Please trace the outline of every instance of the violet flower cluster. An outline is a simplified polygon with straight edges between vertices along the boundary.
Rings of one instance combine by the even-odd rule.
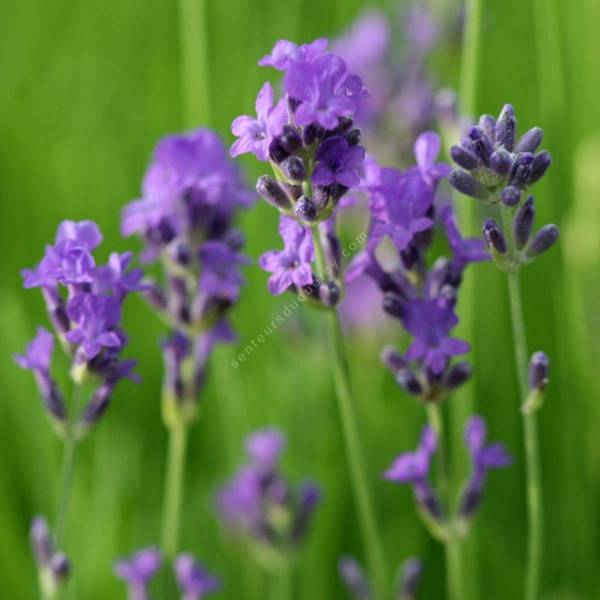
[[[150,600],[151,596],[150,588],[154,577],[160,571],[162,564],[162,558],[158,549],[150,547],[138,551],[128,558],[119,559],[114,566],[115,574],[127,584],[129,600]],[[201,600],[220,589],[221,583],[219,579],[207,571],[204,565],[188,553],[182,553],[175,558],[173,565],[174,572],[181,592],[181,600]]]
[[[42,517],[37,517],[33,518],[30,529],[30,540],[32,551],[38,571],[39,587],[43,594],[49,597],[54,597],[55,593],[67,579],[70,573],[70,562],[66,555],[55,548],[55,542],[46,520]]]
[[[319,487],[313,482],[309,481],[294,489],[280,471],[279,460],[285,445],[285,438],[278,429],[269,428],[255,432],[247,438],[246,445],[247,462],[237,472],[218,492],[217,501],[219,515],[227,531],[250,542],[257,559],[269,568],[291,558],[306,537],[321,495]]]
[[[238,211],[251,205],[252,196],[242,182],[239,171],[228,157],[223,143],[215,133],[204,128],[186,134],[169,136],[160,141],[144,178],[141,199],[132,202],[123,209],[122,229],[123,235],[139,234],[146,245],[141,259],[147,263],[159,260],[162,268],[162,280],[151,280],[143,295],[173,330],[163,345],[165,367],[164,396],[165,419],[169,422],[179,419],[192,421],[197,409],[197,398],[203,386],[207,362],[216,343],[232,341],[235,336],[226,318],[227,311],[238,300],[243,279],[239,269],[250,261],[240,253],[244,237],[232,226]]]
[[[489,115],[480,116],[479,125],[471,127],[461,145],[451,147],[451,156],[460,168],[450,174],[449,181],[458,191],[491,204],[501,204],[510,217],[505,219],[504,228],[493,219],[487,219],[484,225],[483,234],[496,263],[501,269],[510,272],[529,262],[550,248],[560,235],[557,226],[553,224],[545,225],[532,235],[535,218],[534,198],[528,192],[531,186],[539,181],[550,167],[551,157],[547,150],[537,151],[543,139],[543,131],[537,127],[530,129],[517,140],[517,123],[512,105],[506,103],[497,120]]]
[[[437,112],[435,82],[427,71],[427,58],[441,43],[447,48],[451,29],[444,31],[444,24],[453,21],[424,3],[414,3],[402,8],[401,13],[390,19],[383,12],[371,9],[364,11],[344,34],[333,42],[333,50],[345,59],[351,69],[362,77],[371,93],[369,97],[361,98],[356,118],[357,123],[363,130],[368,146],[376,152],[378,157],[387,156],[399,157],[402,165],[411,161],[411,147],[414,140],[421,132],[434,126]]]
[[[423,429],[418,447],[415,451],[403,453],[396,458],[390,468],[384,473],[384,477],[391,482],[411,485],[420,513],[434,535],[443,539],[452,534],[449,530],[456,516],[451,513],[453,506],[443,506],[439,499],[439,494],[430,480],[433,460],[438,448],[438,435],[428,424]],[[486,478],[489,470],[505,467],[512,462],[502,444],[496,443],[486,446],[487,429],[483,418],[474,415],[468,421],[465,428],[465,441],[471,457],[472,471],[470,476],[463,486],[458,506],[459,531],[464,535],[468,530],[468,525],[475,515],[481,504]]]
[[[259,65],[272,67],[284,73],[282,97],[276,100],[270,82],[265,83],[258,95],[256,103],[257,118],[245,115],[233,120],[232,131],[238,138],[231,148],[232,157],[251,152],[260,160],[271,164],[275,177],[264,175],[257,181],[257,192],[281,213],[280,231],[284,244],[283,250],[267,252],[259,261],[260,266],[272,274],[269,280],[269,290],[274,294],[280,294],[289,289],[305,290],[309,297],[332,307],[340,299],[339,276],[341,257],[340,243],[335,233],[335,213],[343,196],[361,180],[359,175],[365,156],[365,149],[359,145],[361,131],[354,127],[354,118],[360,102],[368,93],[359,77],[350,71],[342,58],[326,51],[328,43],[324,38],[302,46],[284,40],[276,43],[271,53],[260,60]],[[328,277],[329,281],[320,281],[313,273],[312,262],[320,258],[313,245],[312,232],[320,236],[324,248],[327,273],[320,273],[321,278]]]
[[[435,162],[441,147],[439,137],[430,131],[417,137],[414,149],[417,165],[404,171],[381,167],[372,159],[366,166],[362,185],[369,197],[371,220],[366,249],[356,256],[347,273],[350,281],[362,275],[370,277],[383,293],[383,308],[390,315],[399,320],[412,339],[405,353],[401,353],[390,347],[383,349],[382,358],[402,388],[425,402],[439,401],[469,378],[472,369],[466,361],[453,362],[453,358],[469,351],[469,343],[451,336],[458,322],[455,306],[464,271],[469,264],[489,259],[482,240],[462,238],[450,204],[439,206],[434,202],[440,180],[450,171],[446,164]],[[451,258],[441,257],[433,260],[428,256],[439,222],[451,253]],[[385,268],[377,255],[384,238],[390,241],[398,257],[392,269]]]
[[[353,558],[349,556],[343,556],[339,562],[339,569],[340,575],[351,597],[355,600],[374,600],[372,588],[360,564]],[[393,597],[398,600],[415,600],[422,581],[423,564],[421,560],[413,557],[406,560],[400,567],[395,579],[395,586]]]
[[[100,419],[109,404],[115,386],[123,378],[136,379],[132,372],[136,361],[121,359],[121,353],[127,342],[127,338],[121,326],[123,302],[129,293],[142,289],[140,269],[129,269],[131,253],[112,253],[107,264],[98,266],[93,253],[103,239],[97,224],[90,221],[63,221],[58,228],[54,244],[47,246],[43,259],[36,267],[22,271],[25,287],[41,289],[55,334],[41,326],[23,355],[17,355],[16,360],[21,367],[32,370],[47,411],[61,436],[81,437]],[[82,411],[69,419],[63,394],[51,374],[51,366],[55,338],[71,360],[71,377],[76,385],[93,381],[95,389]],[[80,410],[79,406],[72,406],[73,411]]]

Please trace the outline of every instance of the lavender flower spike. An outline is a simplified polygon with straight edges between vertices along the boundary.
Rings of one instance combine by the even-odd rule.
[[[428,480],[432,457],[437,450],[437,437],[433,429],[429,426],[425,426],[422,431],[421,438],[416,451],[403,453],[397,457],[392,465],[384,474],[385,479],[392,482],[412,485],[416,500],[423,511],[436,522],[444,519],[441,505],[435,492]]]
[[[116,575],[127,584],[129,600],[150,600],[148,587],[152,579],[161,566],[162,561],[160,553],[157,549],[152,547],[141,550],[137,552],[127,559],[120,559],[115,563],[114,568]]]
[[[201,600],[216,591],[221,587],[221,583],[219,579],[208,572],[202,563],[196,561],[192,555],[184,553],[179,555],[176,559],[174,564],[177,580],[182,593],[182,600]]]
[[[486,446],[487,429],[483,417],[475,416],[468,420],[465,430],[465,441],[471,455],[473,470],[470,478],[462,494],[460,505],[460,514],[462,518],[467,520],[472,518],[481,504],[487,472],[491,469],[503,468],[511,464],[512,460],[502,444],[497,443]]]

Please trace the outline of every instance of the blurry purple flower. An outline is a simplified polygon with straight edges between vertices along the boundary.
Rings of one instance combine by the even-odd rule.
[[[147,548],[137,552],[127,559],[121,559],[116,562],[114,568],[116,575],[121,579],[127,583],[129,595],[131,600],[149,600],[149,594],[148,587],[153,577],[160,567],[162,562],[160,552],[155,548]]]
[[[274,295],[282,294],[292,285],[299,287],[311,284],[313,280],[311,264],[314,257],[314,252],[310,232],[304,227],[289,217],[281,216],[279,230],[284,242],[284,251],[268,251],[259,258],[259,265],[265,270],[272,273],[268,283],[269,291]]]
[[[221,584],[220,580],[216,577],[209,573],[201,562],[197,562],[191,554],[180,554],[175,561],[175,570],[178,583],[183,595],[182,600],[201,600],[210,594],[216,591],[220,588]]]
[[[354,600],[371,600],[372,596],[371,589],[367,580],[364,572],[359,563],[352,557],[348,556],[344,556],[340,558],[338,566],[341,578]]]
[[[451,170],[450,166],[444,163],[437,163],[435,162],[440,152],[441,146],[441,141],[439,135],[431,131],[427,131],[418,136],[414,145],[414,153],[421,176],[426,183],[430,186],[434,186],[439,180],[448,176]]]
[[[32,519],[30,530],[30,542],[32,551],[40,576],[40,582],[46,586],[49,579],[54,589],[66,580],[70,573],[70,562],[67,556],[63,553],[56,550],[53,538],[47,522],[44,517],[38,516]]]
[[[256,432],[247,438],[246,443],[246,452],[252,464],[261,470],[272,470],[276,465],[285,446],[285,439],[281,431],[275,428],[268,428]]]
[[[484,419],[478,415],[469,419],[465,428],[465,441],[471,455],[473,466],[473,471],[462,495],[460,507],[460,513],[463,518],[471,518],[481,503],[485,481],[488,470],[501,468],[511,465],[512,459],[501,443],[495,443],[485,447],[487,429]]]
[[[310,62],[320,56],[326,51],[328,44],[328,39],[320,38],[311,43],[299,46],[292,42],[285,40],[281,40],[276,42],[270,54],[263,57],[258,64],[261,66],[270,66],[279,70],[286,70],[292,64],[296,62]]]
[[[453,302],[442,296],[434,299],[413,299],[406,302],[403,309],[402,321],[407,331],[415,337],[405,355],[406,360],[421,360],[434,374],[439,375],[446,369],[450,357],[468,352],[470,347],[467,342],[447,336],[458,323],[458,318],[454,311]]]
[[[291,64],[285,76],[284,85],[287,92],[293,99],[301,102],[295,113],[295,121],[300,125],[308,125],[312,123],[317,123],[326,129],[332,129],[337,125],[339,117],[349,115],[353,112],[355,105],[352,99],[346,95],[342,87],[348,75],[345,63],[340,57],[329,54],[323,54],[311,62],[296,62]]]
[[[433,18],[430,9],[425,6],[418,6],[416,3],[406,11],[405,22],[405,29],[409,50],[421,53],[425,53],[429,51],[435,43],[438,37],[439,29]]]
[[[67,313],[70,319],[76,326],[66,335],[66,339],[71,343],[79,345],[81,354],[79,358],[83,360],[92,360],[105,348],[120,349],[124,342],[114,329],[118,326],[121,315],[120,307],[118,301],[112,297],[93,294],[80,294],[71,299],[67,308]]]
[[[239,267],[249,263],[248,259],[234,250],[226,242],[215,240],[206,242],[200,247],[199,254],[200,260],[204,268],[201,275],[199,284],[201,292],[211,296],[225,299],[231,302],[238,300],[240,288],[244,283],[244,279],[239,272]]]
[[[270,83],[266,82],[261,89],[256,100],[256,119],[245,115],[236,118],[231,125],[232,133],[239,138],[231,147],[229,154],[233,157],[250,152],[254,154],[260,161],[267,161],[269,157],[269,147],[273,138],[280,134],[288,119],[286,105],[283,97],[274,107],[273,102],[273,90]]]
[[[93,288],[96,293],[101,294],[112,294],[121,303],[128,293],[144,290],[145,286],[141,283],[144,274],[142,270],[138,268],[127,271],[132,258],[132,252],[120,253],[113,252],[110,256],[108,264],[96,268],[94,275],[94,281]]]
[[[346,187],[352,187],[358,185],[360,181],[358,171],[365,157],[365,149],[359,146],[350,146],[345,138],[341,136],[334,136],[327,139],[320,145],[316,157],[318,161],[313,173],[312,180],[315,185],[325,186],[337,183]]]

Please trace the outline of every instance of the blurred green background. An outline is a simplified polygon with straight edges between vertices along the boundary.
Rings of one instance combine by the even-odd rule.
[[[12,357],[47,319],[39,293],[21,290],[19,269],[37,263],[61,219],[97,220],[106,237],[100,253],[131,248],[133,242],[119,238],[119,210],[134,196],[153,147],[160,135],[205,123],[230,139],[229,124],[236,115],[249,112],[265,74],[255,64],[279,37],[302,41],[339,34],[366,4],[357,0],[205,0],[206,71],[198,104],[186,110],[182,79],[180,6],[170,1],[6,1],[0,9],[0,264],[0,599],[36,598],[35,575],[26,537],[32,514],[54,515],[62,451],[49,426],[31,377],[15,366]],[[595,0],[485,0],[477,111],[497,113],[504,102],[514,103],[522,128],[542,125],[555,164],[537,191],[539,223],[554,221],[562,228],[562,243],[524,272],[525,307],[530,350],[545,349],[552,359],[552,383],[540,417],[547,532],[544,560],[544,599],[565,600],[600,598],[600,443],[600,387],[596,363],[600,357],[600,102],[600,36],[600,4]],[[297,598],[319,600],[345,597],[337,575],[337,557],[346,552],[363,559],[318,316],[300,311],[238,370],[229,368],[231,349],[218,350],[202,401],[204,414],[191,434],[182,542],[226,580],[221,599],[265,598],[265,580],[244,555],[222,540],[213,510],[213,491],[241,458],[241,440],[250,429],[276,423],[290,434],[285,466],[294,477],[313,476],[324,486],[325,498],[296,574]],[[79,450],[72,508],[65,547],[76,566],[67,598],[93,600],[124,597],[124,587],[112,575],[113,558],[158,541],[166,438],[159,411],[161,360],[157,345],[163,328],[137,297],[127,307],[128,355],[139,359],[142,385],[121,384],[106,418]],[[472,385],[478,411],[488,417],[492,438],[504,440],[516,458],[515,466],[491,478],[473,546],[469,579],[482,599],[520,598],[524,571],[525,537],[522,446],[505,285],[501,274],[486,264],[473,268],[476,376]],[[348,340],[363,439],[389,562],[394,565],[415,554],[427,562],[422,598],[443,599],[443,553],[418,522],[409,491],[381,481],[380,474],[397,452],[414,446],[424,417],[422,409],[398,389],[379,362],[380,336],[364,334]],[[255,264],[247,270],[248,284],[234,316],[242,345],[261,331],[287,300],[268,296],[265,276]],[[262,203],[243,218],[251,257],[277,244],[276,213]],[[443,54],[434,59],[438,81],[457,87],[460,54]],[[245,162],[249,183],[262,170],[251,160]],[[395,324],[386,341],[401,337]],[[183,1],[203,14],[201,2]]]

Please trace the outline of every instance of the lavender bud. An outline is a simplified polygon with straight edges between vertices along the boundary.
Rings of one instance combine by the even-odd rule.
[[[400,586],[400,591],[399,600],[414,600],[416,596],[422,581],[423,563],[417,558],[411,558],[405,561],[401,569]]]
[[[520,187],[523,187],[530,182],[531,172],[531,166],[534,159],[533,154],[529,153],[523,153],[518,155],[513,165],[509,182],[509,185]]]
[[[313,200],[317,208],[318,213],[326,207],[330,197],[330,186],[313,186]]]
[[[549,369],[549,360],[547,356],[544,352],[538,351],[532,355],[529,366],[529,387],[531,391],[545,392],[544,391],[548,383]]]
[[[509,152],[503,149],[499,149],[491,155],[490,161],[490,165],[493,170],[499,175],[503,177],[509,174],[512,166],[512,160],[511,156]]]
[[[410,368],[401,368],[396,374],[396,381],[398,385],[411,395],[421,396],[423,392],[423,388],[415,375]]]
[[[282,133],[279,137],[279,145],[286,151],[290,154],[294,154],[301,148],[302,144],[302,139],[300,135],[296,129],[290,125],[284,125]]]
[[[85,428],[91,426],[98,422],[108,407],[114,387],[114,383],[107,381],[102,384],[94,393],[91,399],[87,405],[81,418],[82,424]]]
[[[280,168],[285,177],[292,182],[302,182],[306,177],[306,171],[304,161],[298,156],[289,156],[280,164]]]
[[[267,175],[259,177],[256,184],[256,190],[259,195],[268,202],[275,207],[282,210],[290,210],[290,201],[285,191],[275,179]]]
[[[499,116],[496,126],[495,133],[496,133],[495,140],[497,144],[502,146],[507,150],[512,152],[515,144],[516,132],[517,126],[513,108],[511,104],[505,104]]]
[[[392,316],[398,318],[402,318],[404,311],[404,302],[401,296],[393,292],[386,292],[383,297],[383,310]]]
[[[30,541],[32,549],[37,565],[43,567],[48,565],[53,555],[54,549],[52,538],[46,519],[38,516],[32,520],[30,530]]]
[[[338,124],[336,128],[331,131],[331,135],[343,135],[349,132],[354,125],[354,121],[352,117],[346,116],[342,116],[338,118]],[[328,133],[325,137],[329,137]]]
[[[493,144],[495,141],[495,137],[496,119],[490,115],[485,114],[480,117],[478,125],[482,129],[484,133]]]
[[[425,482],[419,482],[414,485],[413,490],[418,503],[422,509],[437,521],[443,520],[444,516],[443,510],[439,500],[434,490],[429,483],[424,481]]]
[[[533,153],[540,145],[542,141],[543,137],[543,131],[538,127],[534,127],[525,133],[520,139],[516,147],[515,152],[516,153],[528,152]]]
[[[289,154],[280,144],[278,138],[274,138],[269,147],[269,156],[270,160],[278,164],[287,158]]]
[[[301,196],[298,200],[295,209],[295,213],[301,220],[311,222],[316,218],[317,214],[317,209],[314,202],[306,196]]]
[[[531,165],[530,175],[528,183],[533,184],[540,180],[550,166],[552,161],[550,153],[546,151],[542,151],[535,156]]]
[[[332,281],[322,283],[319,287],[319,298],[323,304],[329,307],[335,307],[338,303],[340,299],[340,291],[339,287],[336,283]]]
[[[501,195],[502,202],[507,206],[512,207],[516,206],[520,202],[521,196],[521,191],[519,188],[512,186],[507,186],[502,190]]]
[[[58,552],[53,555],[49,565],[51,571],[55,581],[58,583],[63,582],[67,579],[70,573],[70,562],[68,558],[63,552]]]
[[[543,227],[538,231],[530,245],[527,248],[525,253],[527,258],[533,258],[545,252],[555,243],[559,236],[559,230],[557,226],[553,224],[550,224]]]
[[[445,375],[443,380],[444,386],[447,390],[454,390],[463,384],[471,377],[472,371],[471,365],[467,361],[462,361],[452,366]]]
[[[165,311],[167,307],[167,301],[164,294],[163,290],[156,284],[152,283],[147,285],[146,289],[144,290],[143,295],[146,301],[159,312]]]
[[[182,266],[186,267],[190,265],[192,257],[192,253],[189,246],[185,243],[180,242],[176,244],[169,247],[169,254],[173,261]]]
[[[474,478],[469,481],[465,490],[463,491],[459,506],[459,513],[462,519],[468,520],[474,516],[481,503],[483,496],[483,490],[480,482],[478,478]]]
[[[371,591],[365,576],[359,564],[352,557],[341,557],[339,564],[339,570],[341,578],[354,599],[359,600],[372,600]]]
[[[471,170],[476,169],[479,163],[477,157],[467,149],[461,146],[453,145],[450,149],[450,154],[453,161],[461,167],[467,170]]]
[[[483,200],[487,199],[489,195],[488,190],[478,181],[471,175],[465,171],[461,170],[453,170],[450,174],[448,180],[451,185],[457,190],[462,193],[469,196]]]
[[[386,367],[395,375],[401,369],[406,367],[406,364],[401,354],[391,345],[386,345],[382,350],[380,354],[381,360]]]
[[[361,140],[362,136],[361,128],[356,128],[351,130],[344,136],[346,140],[350,146],[355,146],[359,144]]]
[[[469,147],[470,151],[486,166],[490,164],[490,158],[493,151],[493,147],[491,142],[479,127],[472,127],[469,131],[468,136],[470,140]]]
[[[303,130],[303,141],[305,146],[310,146],[318,139],[322,138],[325,132],[325,130],[319,125],[313,123],[306,126]]]
[[[291,202],[295,202],[302,196],[303,192],[301,185],[291,184],[281,181],[279,184],[283,190],[284,190]]]
[[[483,236],[490,247],[498,253],[502,255],[506,254],[507,250],[507,244],[503,232],[497,223],[492,219],[486,219],[483,230]]]
[[[526,245],[530,237],[535,217],[535,208],[533,200],[533,196],[530,196],[524,204],[517,209],[513,222],[513,232],[516,248],[520,250]]]

